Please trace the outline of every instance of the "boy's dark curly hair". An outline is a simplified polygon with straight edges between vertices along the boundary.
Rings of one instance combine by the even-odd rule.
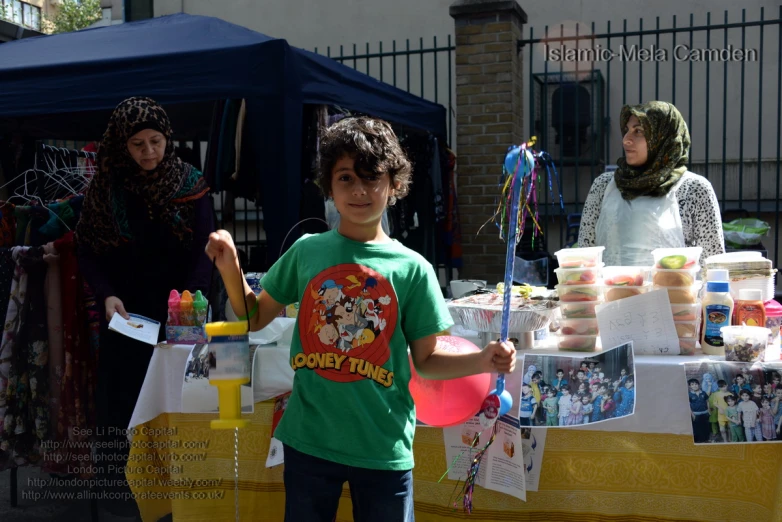
[[[384,172],[389,174],[391,186],[396,189],[395,195],[389,197],[388,206],[393,205],[397,199],[402,199],[408,194],[412,175],[412,167],[390,125],[382,120],[365,117],[353,117],[343,119],[329,127],[321,138],[319,148],[319,163],[316,181],[325,197],[331,197],[332,172],[338,160],[347,154],[355,159],[355,170],[359,176],[363,173],[372,173],[376,175]]]

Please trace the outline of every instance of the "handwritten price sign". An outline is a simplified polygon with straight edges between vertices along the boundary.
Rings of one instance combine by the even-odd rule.
[[[659,290],[607,303],[596,308],[602,346],[615,346],[632,341],[635,353],[650,355],[676,355],[680,353],[678,337],[673,319],[667,290]]]

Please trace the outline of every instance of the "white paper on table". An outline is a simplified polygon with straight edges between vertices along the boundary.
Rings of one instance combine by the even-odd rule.
[[[114,313],[108,327],[111,330],[139,341],[153,346],[157,345],[159,332],[161,325],[159,322],[146,317],[135,314],[128,314],[130,319],[125,319],[118,313]]]
[[[521,438],[519,426],[519,405],[523,375],[521,371],[522,365],[517,364],[514,373],[505,375],[506,390],[510,392],[513,402],[511,410],[497,421],[498,429],[495,440],[484,455],[475,484],[488,489],[501,492],[526,501],[526,492],[524,466],[524,459],[521,449]],[[451,465],[455,461],[448,474],[449,479],[464,480],[476,451],[484,446],[491,436],[491,428],[483,429],[476,415],[463,424],[443,429],[447,463]],[[470,446],[476,433],[480,433],[480,440],[472,450]],[[496,375],[492,375],[493,385]]]
[[[209,384],[208,369],[208,344],[195,344],[188,358],[183,376],[181,413],[214,413],[219,412],[218,387]],[[243,414],[253,413],[254,409],[253,390],[252,385],[240,385],[241,403],[241,410]]]
[[[597,306],[596,312],[602,346],[616,346],[631,342],[636,355],[680,355],[680,349],[678,336],[674,322],[667,290],[657,290],[648,293],[630,297]]]
[[[249,336],[251,344],[258,345],[266,345],[278,342],[290,345],[296,320],[295,318],[287,318],[277,317],[264,328],[256,332],[250,332]]]
[[[521,428],[521,445],[524,462],[526,490],[535,492],[538,491],[539,481],[547,432],[547,429],[539,429]]]
[[[497,421],[497,431],[495,439],[483,457],[475,484],[485,488],[510,495],[526,502],[525,469],[524,458],[521,448],[521,439],[518,421],[506,415]],[[474,418],[461,425],[443,429],[446,449],[446,461],[453,464],[448,474],[449,479],[464,480],[475,453],[485,445],[491,436],[492,428],[482,429],[478,417]],[[480,433],[479,440],[473,449],[469,448],[476,434]]]

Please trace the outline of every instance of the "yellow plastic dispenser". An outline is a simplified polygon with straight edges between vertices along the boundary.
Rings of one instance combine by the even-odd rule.
[[[211,429],[227,429],[242,428],[249,425],[249,421],[241,418],[241,386],[250,382],[249,339],[247,322],[215,322],[205,324],[205,329],[209,342],[209,383],[218,388],[219,411],[219,419],[211,421]]]

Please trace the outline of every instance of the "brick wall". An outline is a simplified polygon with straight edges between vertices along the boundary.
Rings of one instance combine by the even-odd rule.
[[[516,52],[517,40],[521,37],[526,15],[515,0],[506,1],[486,0],[460,0],[451,5],[450,14],[455,20],[456,54],[456,85],[458,165],[458,201],[462,230],[464,262],[460,277],[486,279],[491,283],[503,280],[506,245],[499,238],[497,226],[488,221],[494,214],[499,193],[498,183],[504,158],[509,146],[526,139],[522,132],[523,113],[522,100],[522,54]]]

